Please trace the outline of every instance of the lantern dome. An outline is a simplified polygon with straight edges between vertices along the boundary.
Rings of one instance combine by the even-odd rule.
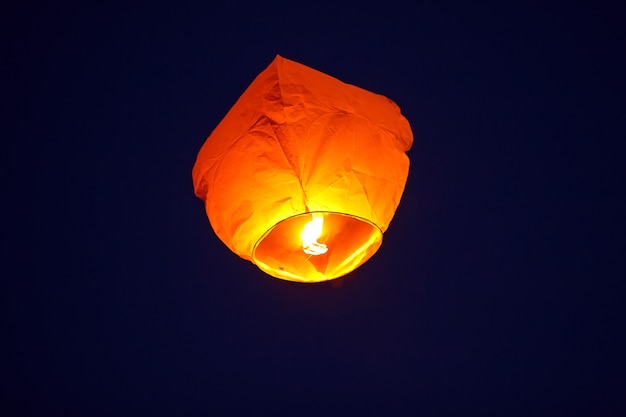
[[[251,84],[207,139],[199,152],[192,174],[196,195],[204,201],[207,215],[216,234],[235,254],[256,264],[261,270],[277,278],[300,282],[320,282],[343,276],[367,261],[380,248],[383,233],[388,227],[398,205],[408,176],[409,160],[405,153],[414,141],[409,123],[401,114],[397,105],[385,97],[342,82],[330,76],[296,62],[278,56]]]

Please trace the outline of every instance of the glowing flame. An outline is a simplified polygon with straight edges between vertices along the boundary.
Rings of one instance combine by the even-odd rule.
[[[326,245],[318,242],[317,239],[321,236],[323,228],[323,214],[319,213],[312,213],[312,220],[305,225],[301,237],[303,250],[306,254],[313,255],[320,255],[326,253],[328,249]]]

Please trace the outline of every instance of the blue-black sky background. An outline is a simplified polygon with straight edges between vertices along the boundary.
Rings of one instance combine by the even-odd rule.
[[[234,3],[224,2],[119,3],[9,2],[1,11],[1,266],[0,414],[4,416],[236,415],[605,416],[626,416],[626,374],[623,312],[625,283],[624,204],[626,12],[622,2],[515,3],[377,3]],[[201,201],[194,196],[190,174],[197,151],[240,94],[278,54],[395,100],[412,125],[415,137],[407,188],[379,252],[368,263],[334,284],[304,285],[276,280],[230,252],[212,232]]]

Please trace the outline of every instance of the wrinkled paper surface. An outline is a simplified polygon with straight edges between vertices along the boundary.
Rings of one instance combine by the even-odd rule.
[[[218,237],[234,252],[249,261],[255,245],[265,232],[282,220],[308,211],[329,211],[349,214],[370,220],[384,232],[392,219],[404,189],[409,169],[409,159],[405,153],[412,145],[413,137],[408,121],[402,116],[397,105],[385,97],[342,82],[328,75],[293,61],[278,56],[251,84],[207,139],[199,153],[193,171],[195,194],[204,201],[209,220]]]

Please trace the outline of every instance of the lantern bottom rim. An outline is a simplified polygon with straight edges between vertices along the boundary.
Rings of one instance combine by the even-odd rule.
[[[316,211],[297,214],[280,221],[266,231],[256,243],[252,252],[252,262],[269,275],[284,280],[306,283],[322,282],[338,278],[351,272],[370,259],[382,244],[382,231],[376,224],[366,219],[349,214],[326,211]],[[307,244],[304,230],[314,223],[320,228],[312,244]]]

